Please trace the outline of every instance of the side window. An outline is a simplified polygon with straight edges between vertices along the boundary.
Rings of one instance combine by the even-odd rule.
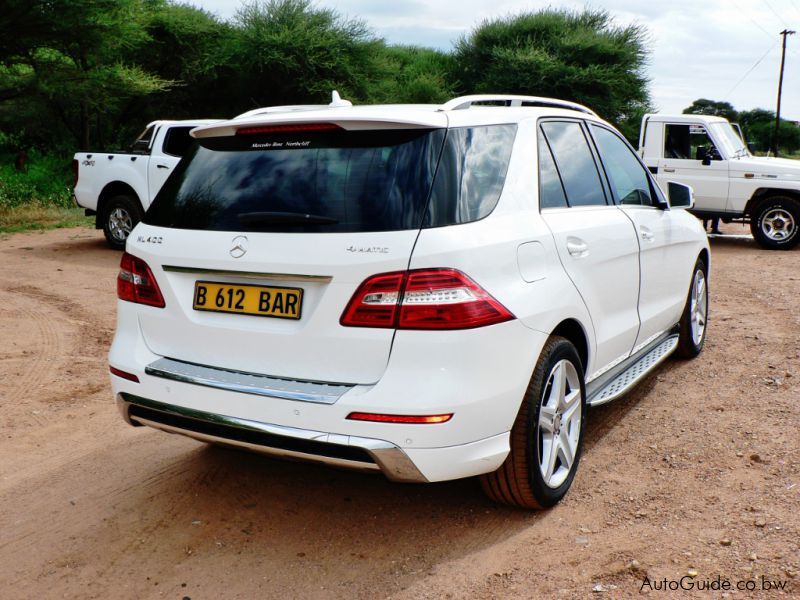
[[[176,127],[170,128],[166,135],[163,147],[164,153],[169,155],[182,157],[187,151],[194,140],[189,133],[194,127]]]
[[[666,124],[665,129],[665,135],[664,158],[695,160],[701,160],[704,154],[717,151],[706,130],[702,125],[688,124]]]
[[[591,129],[598,147],[602,162],[611,185],[620,204],[653,205],[650,181],[644,168],[631,150],[622,139],[608,129],[591,124]]]
[[[572,122],[549,121],[543,123],[541,127],[547,139],[563,184],[569,206],[606,205],[605,194],[593,156],[580,123]]]
[[[549,147],[543,133],[539,129],[538,136],[539,180],[539,202],[540,208],[566,207],[567,205],[565,193]]]
[[[135,153],[148,153],[150,144],[155,129],[155,125],[145,129],[130,146],[131,151]]]

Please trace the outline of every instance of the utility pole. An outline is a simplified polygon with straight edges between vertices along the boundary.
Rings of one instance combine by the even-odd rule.
[[[783,77],[785,61],[786,45],[787,36],[797,33],[794,31],[785,29],[779,34],[783,36],[782,47],[782,54],[779,79],[777,101],[776,118],[774,138],[774,154],[777,158],[779,151],[779,135],[780,119],[781,101]]]

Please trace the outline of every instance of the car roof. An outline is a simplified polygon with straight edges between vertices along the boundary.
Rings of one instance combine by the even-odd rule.
[[[647,114],[643,118],[656,122],[689,123],[701,121],[705,121],[711,123],[719,122],[724,123],[729,121],[722,117],[710,115],[694,114],[682,114],[678,115],[660,114]]]
[[[334,101],[329,105],[299,105],[270,107],[252,110],[230,120],[200,127],[192,132],[193,136],[200,138],[234,135],[239,129],[282,124],[292,124],[322,122],[335,124],[348,130],[424,128],[442,128],[458,126],[511,123],[542,116],[582,117],[600,121],[599,117],[589,108],[572,102],[549,98],[511,95],[479,95],[456,98],[444,104],[412,104],[354,105],[340,99],[334,91]]]

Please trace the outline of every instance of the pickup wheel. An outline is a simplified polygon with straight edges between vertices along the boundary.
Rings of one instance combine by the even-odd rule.
[[[510,452],[505,461],[495,472],[480,476],[481,485],[487,496],[496,502],[526,509],[541,509],[553,506],[566,494],[574,478],[580,458],[586,409],[584,377],[578,352],[568,340],[553,335],[546,343],[534,370],[519,412],[510,434]]]
[[[759,203],[751,218],[751,231],[758,244],[767,249],[790,249],[800,243],[800,201],[787,196],[773,196]]]
[[[135,198],[127,195],[116,195],[109,199],[103,208],[102,217],[102,227],[108,244],[113,248],[119,250],[124,250],[127,238],[135,226],[142,218],[142,211],[138,202]]]
[[[694,358],[699,355],[704,346],[708,319],[708,286],[707,267],[703,259],[698,259],[694,268],[689,292],[686,304],[679,323],[679,339],[676,354],[682,358]]]

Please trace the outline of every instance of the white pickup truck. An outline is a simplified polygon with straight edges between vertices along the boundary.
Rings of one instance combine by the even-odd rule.
[[[754,238],[762,247],[770,249],[789,249],[800,243],[800,161],[778,158],[756,157],[751,154],[741,137],[728,121],[720,117],[701,115],[674,115],[648,114],[643,117],[638,150],[645,163],[665,190],[667,181],[676,181],[694,188],[695,206],[692,212],[701,219],[718,218],[724,222],[738,222],[749,223]]]
[[[74,154],[73,165],[75,179],[74,194],[77,205],[85,209],[88,216],[96,216],[96,228],[102,229],[110,246],[116,249],[124,249],[126,240],[131,231],[139,221],[177,163],[194,141],[188,133],[197,126],[217,122],[213,120],[170,121],[161,120],[152,122],[131,146],[131,151],[126,153],[84,152]]]

